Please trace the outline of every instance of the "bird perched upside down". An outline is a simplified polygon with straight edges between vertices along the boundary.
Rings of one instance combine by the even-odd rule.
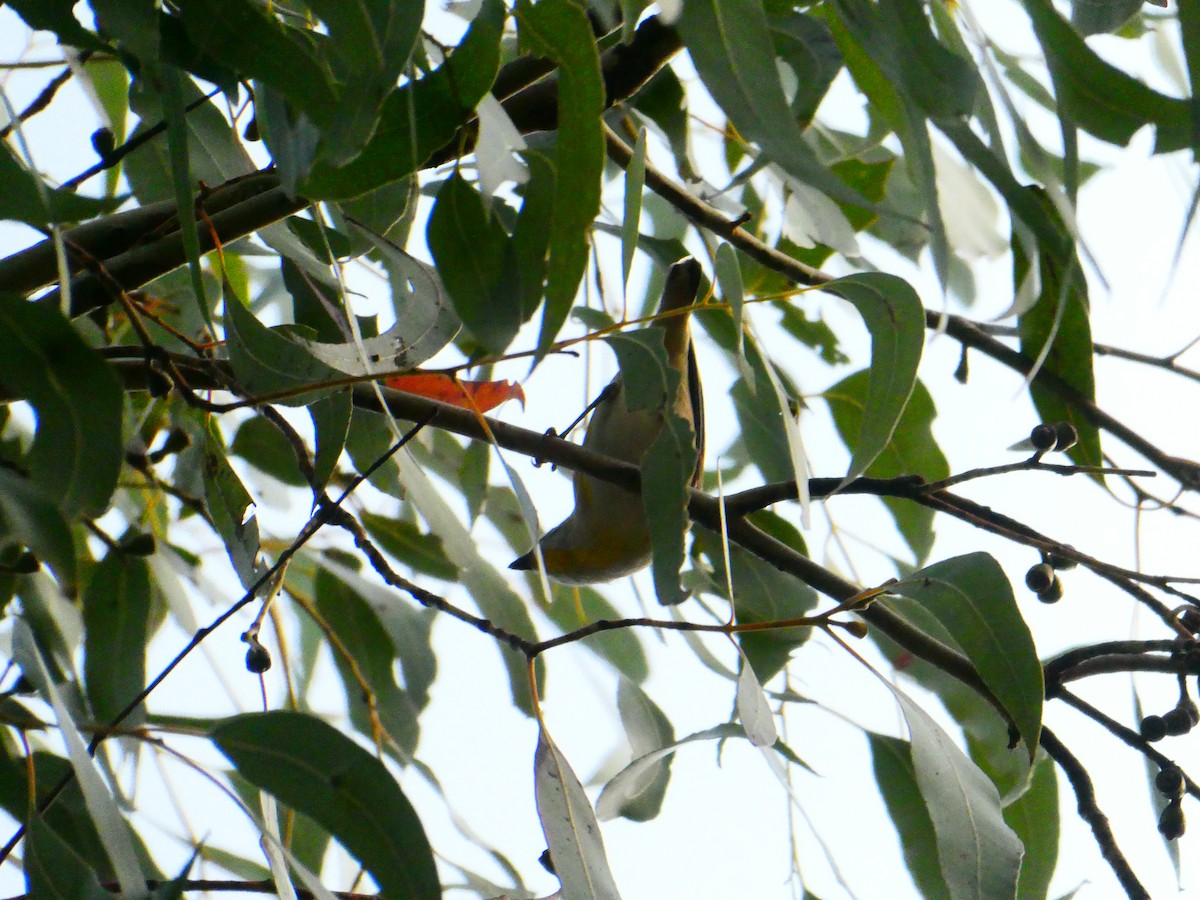
[[[573,477],[575,506],[570,516],[544,536],[539,543],[546,573],[559,582],[578,585],[611,580],[637,571],[649,564],[653,550],[641,496],[578,471]],[[690,485],[698,485],[702,474],[704,441],[703,398],[687,313],[668,314],[692,306],[700,284],[701,268],[691,257],[674,265],[668,275],[656,321],[647,328],[661,328],[669,366],[681,376],[671,410],[691,426],[697,452]],[[662,431],[666,409],[627,409],[623,376],[618,374],[597,398],[582,447],[597,453],[637,465]],[[536,553],[533,549],[510,564],[510,569],[537,570]]]

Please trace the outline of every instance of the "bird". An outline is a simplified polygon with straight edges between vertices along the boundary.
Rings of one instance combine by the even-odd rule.
[[[565,585],[581,585],[609,581],[642,570],[652,559],[651,539],[641,496],[577,470],[573,475],[574,507],[570,515],[539,541],[546,574]],[[645,327],[662,330],[668,365],[681,376],[672,406],[673,412],[691,426],[697,459],[688,484],[698,487],[703,473],[704,419],[702,390],[688,319],[701,282],[701,265],[690,257],[675,264],[668,273],[656,320]],[[589,451],[637,465],[663,429],[665,409],[628,409],[623,375],[617,374],[592,404],[592,413],[582,446]],[[537,570],[536,550],[531,550],[509,564],[514,570]]]

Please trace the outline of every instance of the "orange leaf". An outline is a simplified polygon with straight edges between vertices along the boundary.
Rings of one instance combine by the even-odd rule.
[[[524,407],[525,397],[520,384],[506,381],[461,381],[444,374],[419,372],[385,378],[384,383],[388,387],[469,409],[476,409],[480,412],[487,412],[509,399],[518,399]]]

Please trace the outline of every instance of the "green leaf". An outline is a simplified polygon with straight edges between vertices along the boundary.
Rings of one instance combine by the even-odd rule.
[[[442,184],[428,222],[427,243],[459,316],[478,342],[492,355],[502,355],[522,324],[522,300],[513,244],[493,210],[489,209],[480,194],[456,172]]]
[[[122,893],[139,896],[143,893],[146,879],[137,850],[138,844],[95,760],[87,751],[87,746],[60,691],[47,668],[32,631],[25,619],[18,618],[14,627],[12,642],[13,660],[36,687],[41,696],[53,707],[57,723],[67,748],[71,765],[79,784],[87,814],[95,825],[97,834],[112,865]]]
[[[1082,36],[1087,36],[1116,31],[1141,10],[1145,0],[1073,0],[1071,7],[1071,22]]]
[[[151,587],[149,567],[145,558],[110,550],[93,571],[82,599],[85,634],[84,673],[87,699],[96,721],[110,722],[146,685],[145,663],[151,608]],[[137,725],[144,719],[145,711],[141,708],[126,719],[126,724]]]
[[[336,165],[354,158],[374,132],[382,105],[406,67],[415,42],[419,36],[423,13],[422,4],[385,2],[345,2],[341,0],[314,0],[309,4],[328,28],[330,40],[323,50],[338,83],[339,109],[335,127],[325,129],[321,157]]]
[[[731,394],[742,437],[750,459],[768,482],[795,480],[796,475],[787,423],[784,417],[793,415],[791,409],[782,407],[772,389],[771,379],[765,366],[774,365],[766,360],[754,341],[742,341],[746,363],[745,374],[734,383]]]
[[[35,815],[29,823],[25,846],[24,871],[26,879],[26,893],[33,898],[70,898],[74,900],[103,900],[112,896],[104,888],[93,869],[76,853],[74,849],[53,831],[40,817]]]
[[[1157,128],[1155,152],[1163,153],[1191,146],[1191,105],[1189,101],[1167,97],[1101,59],[1084,41],[1078,32],[1056,12],[1049,0],[1026,0],[1025,6],[1048,63],[1059,107],[1076,125],[1098,138],[1120,146],[1127,146],[1135,131],[1152,122]]]
[[[783,18],[770,21],[772,43],[778,58],[791,68],[796,78],[797,87],[790,104],[794,118],[806,129],[811,123],[833,80],[842,68],[841,54],[826,24],[815,17],[799,12],[792,12]]]
[[[680,176],[686,180],[695,180],[698,176],[690,159],[688,106],[683,87],[678,77],[670,66],[664,66],[635,94],[631,101],[634,108],[663,132],[670,147]]]
[[[949,736],[915,703],[901,692],[892,688],[910,730],[913,770],[935,832],[941,871],[951,897],[975,900],[994,900],[1015,895],[1023,848],[1018,838],[1004,821],[996,788],[980,769],[966,757]]]
[[[89,198],[69,190],[38,184],[40,176],[28,170],[15,158],[11,149],[6,144],[0,151],[0,219],[10,219],[45,228],[53,224],[80,221],[114,210],[124,201],[125,196],[104,198]]]
[[[211,56],[245,78],[267,82],[283,93],[297,110],[303,111],[322,128],[332,125],[338,111],[338,96],[319,51],[307,35],[279,23],[265,8],[244,0],[181,0],[177,7],[189,38]]]
[[[907,474],[919,474],[931,482],[949,477],[949,464],[933,436],[931,427],[936,414],[932,397],[919,379],[888,445],[864,472],[870,477],[891,478]],[[826,390],[823,395],[828,404],[839,435],[848,447],[861,431],[871,374],[870,370],[860,370]],[[904,499],[882,498],[884,503],[919,565],[924,561],[934,545],[933,510]]]
[[[1010,715],[1026,745],[1026,751],[1031,761],[1038,746],[1044,693],[1042,671],[1030,631],[1021,615],[1007,578],[995,559],[986,553],[977,552],[946,560],[920,570],[892,587],[890,591],[915,600],[938,620],[976,668],[985,684]]]
[[[1046,897],[1059,856],[1060,816],[1056,765],[1052,760],[1043,753],[1033,767],[1029,786],[1022,795],[1004,808],[1004,818],[1025,847],[1016,900],[1041,900]]]
[[[60,507],[35,484],[5,467],[0,467],[0,546],[17,545],[27,547],[42,561],[49,565],[67,597],[73,597],[77,590],[76,550],[69,525]]]
[[[645,179],[646,134],[645,129],[639,129],[631,160],[626,169],[623,215],[621,227],[623,288],[627,291],[631,266],[636,251]]]
[[[386,897],[437,900],[442,895],[433,855],[421,823],[413,807],[383,764],[327,723],[300,713],[280,711],[231,717],[209,734],[217,748],[230,759],[244,778],[323,826],[369,871]]]
[[[588,586],[570,587],[554,585],[552,604],[545,611],[549,618],[564,632],[577,629],[599,620],[621,618],[623,614],[598,591]],[[634,629],[614,629],[600,632],[583,640],[581,644],[607,661],[626,677],[637,683],[643,683],[649,676],[649,665],[644,648]]]
[[[852,445],[852,459],[846,478],[850,480],[862,474],[889,444],[916,384],[917,371],[923,352],[925,323],[924,310],[919,297],[909,284],[896,276],[879,273],[864,273],[836,280],[825,286],[826,290],[849,301],[860,313],[872,337],[871,373],[860,430]]]
[[[333,657],[345,689],[351,722],[360,733],[373,740],[380,725],[386,736],[381,745],[389,752],[397,753],[400,762],[407,762],[415,752],[419,736],[417,717],[419,711],[413,700],[397,682],[394,667],[397,655],[395,646],[371,607],[344,582],[323,569],[317,573],[315,583],[317,610],[337,641]],[[364,694],[364,683],[374,699],[370,706]]]
[[[312,355],[306,347],[277,329],[268,328],[242,304],[227,285],[225,307],[225,326],[231,366],[238,381],[248,394],[256,396],[270,396],[277,402],[287,405],[307,405],[319,397],[318,391],[305,389],[342,378],[345,374]]]
[[[233,567],[244,587],[250,588],[259,575],[260,539],[257,516],[251,510],[253,500],[226,459],[224,441],[215,418],[210,418],[203,448],[203,482],[207,509],[216,530],[225,544]]]
[[[546,287],[546,299],[538,345],[544,352],[553,341],[567,317],[587,265],[591,226],[600,210],[601,177],[604,165],[604,144],[600,117],[605,107],[605,91],[596,44],[584,9],[567,0],[545,0],[535,5],[527,0],[519,0],[515,10],[521,49],[552,60],[558,68],[557,127],[555,162],[558,175],[554,196]]]
[[[377,126],[371,138],[352,162],[337,168],[318,161],[301,188],[304,195],[312,199],[344,199],[357,196],[400,179],[420,169],[430,155],[451,141],[459,128],[474,116],[475,107],[492,86],[499,64],[500,41],[506,12],[502,0],[485,0],[460,44],[438,69],[391,92],[381,106]]]
[[[322,561],[323,569],[335,576],[360,602],[365,604],[391,640],[393,654],[400,664],[407,703],[419,711],[428,706],[430,690],[437,673],[437,660],[430,642],[432,626],[436,614],[434,610],[414,607],[390,588],[374,580],[368,579],[337,562],[328,555]]]
[[[528,321],[542,302],[549,246],[555,207],[556,172],[553,162],[543,154],[526,150],[521,156],[530,172],[530,178],[521,189],[523,200],[512,234],[514,252],[521,283],[521,321]]]
[[[295,453],[291,444],[274,424],[263,416],[254,416],[241,424],[229,449],[231,454],[246,460],[258,469],[287,484],[294,486],[305,486],[306,482],[297,464]]]
[[[75,46],[81,49],[102,50],[110,49],[95,34],[83,28],[72,12],[77,0],[9,0],[7,5],[13,8],[32,29],[52,31],[63,44]]]
[[[868,732],[875,779],[900,842],[906,866],[921,896],[930,900],[951,900],[938,857],[937,836],[927,808],[923,803],[914,802],[920,791],[912,761],[911,746],[908,741]]]
[[[310,404],[308,409],[313,422],[316,439],[316,451],[314,459],[314,473],[316,488],[325,489],[336,468],[346,442],[352,411],[350,392],[346,390],[332,392]]]
[[[446,581],[455,581],[458,576],[458,569],[447,557],[442,547],[442,540],[435,535],[421,532],[414,523],[365,512],[360,517],[372,536],[384,550],[416,571]]]
[[[620,895],[609,867],[598,822],[594,811],[579,780],[543,726],[540,730],[534,762],[535,794],[538,812],[555,872],[561,884],[563,897],[581,900],[619,900]]]
[[[165,65],[158,67],[157,73],[162,89],[162,104],[167,130],[168,155],[177,210],[189,210],[193,208],[193,185],[195,181],[190,169],[189,156],[189,133],[183,96],[184,74],[174,66]],[[200,263],[201,256],[196,216],[189,214],[178,217],[180,238],[186,256],[194,300],[209,330],[213,331],[212,310],[206,296]],[[157,25],[153,4],[146,3],[144,8],[148,11],[153,26]],[[155,39],[153,50],[157,51],[157,27],[151,27]],[[138,4],[129,4],[136,9]]]
[[[1018,318],[1021,351],[1032,360],[1042,359],[1041,370],[1060,379],[1084,397],[1095,401],[1095,376],[1086,279],[1077,256],[1073,252],[1068,256],[1055,254],[1054,248],[1039,244],[1039,292],[1037,302]],[[1099,430],[1076,406],[1035,381],[1030,383],[1030,395],[1043,422],[1070,421],[1079,433],[1079,442],[1067,453],[1077,464],[1098,466],[1104,464]],[[1013,241],[1014,284],[1022,284],[1031,263],[1018,242]]]
[[[807,615],[817,604],[817,593],[802,581],[734,545],[729,546],[736,619],[739,624],[777,621]],[[787,664],[792,652],[811,637],[811,627],[791,627],[737,633],[737,641],[761,683],[766,683]],[[713,570],[711,592],[727,598],[724,560],[719,535],[704,528],[695,528],[695,551],[705,554]],[[749,518],[774,537],[807,556],[803,540],[796,529],[774,513],[759,511]]]
[[[866,199],[835,177],[821,162],[801,132],[790,109],[780,81],[770,29],[760,0],[692,0],[685,4],[677,26],[704,85],[739,132],[762,148],[766,155],[792,175],[833,198],[852,204],[874,208]]]
[[[617,705],[633,758],[637,759],[675,743],[675,733],[669,719],[644,691],[626,678],[621,678],[618,685]],[[651,763],[620,800],[613,813],[634,821],[649,821],[659,815],[669,781],[671,756]]]
[[[124,396],[115,375],[99,355],[85,343],[58,309],[0,294],[0,333],[5,334],[5,345],[0,357],[0,383],[12,396],[27,400],[37,412],[37,431],[26,461],[32,480],[68,514],[80,512],[96,517],[105,511],[115,488],[123,459],[122,421]]]

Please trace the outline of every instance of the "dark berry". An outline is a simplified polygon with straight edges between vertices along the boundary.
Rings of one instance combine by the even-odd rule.
[[[37,571],[40,567],[40,562],[36,556],[31,551],[23,551],[13,563],[10,570],[15,574],[31,574]]]
[[[1048,604],[1056,603],[1062,599],[1064,591],[1061,581],[1055,575],[1049,587],[1044,590],[1037,593],[1038,600],[1043,603]]]
[[[1167,734],[1166,724],[1162,716],[1154,715],[1148,715],[1141,720],[1140,727],[1140,732],[1143,738],[1150,742],[1156,742],[1162,740]]]
[[[1185,712],[1192,727],[1200,725],[1200,708],[1198,708],[1196,703],[1189,698],[1185,698],[1180,701],[1177,707]]]
[[[1056,441],[1053,448],[1056,451],[1060,452],[1068,450],[1076,444],[1078,440],[1078,433],[1075,427],[1069,422],[1062,421],[1054,423],[1053,428],[1056,434]]]
[[[1054,426],[1045,423],[1041,423],[1032,428],[1029,438],[1030,442],[1037,451],[1042,452],[1048,452],[1054,448],[1058,440],[1058,436]]]
[[[1166,840],[1176,840],[1184,834],[1185,828],[1185,820],[1181,800],[1177,799],[1170,802],[1164,809],[1159,819],[1158,828]]]
[[[1186,781],[1180,767],[1169,765],[1158,772],[1155,779],[1155,786],[1162,794],[1171,799],[1175,799],[1183,796],[1186,786]]]
[[[1167,734],[1173,736],[1181,736],[1187,734],[1193,727],[1192,719],[1187,710],[1178,707],[1165,713],[1162,717]]]
[[[257,641],[253,641],[246,652],[245,664],[248,671],[255,674],[262,674],[269,670],[272,664],[271,656],[267,648]]]
[[[131,532],[123,537],[119,545],[122,552],[132,556],[152,556],[156,550],[156,541],[153,534],[145,532]]]
[[[94,131],[91,136],[91,142],[94,149],[97,154],[102,160],[106,160],[113,152],[116,146],[114,133],[108,127],[102,127]]]
[[[1055,573],[1052,567],[1046,563],[1040,563],[1031,567],[1027,572],[1025,578],[1025,583],[1030,590],[1039,595],[1050,588],[1056,579]]]

